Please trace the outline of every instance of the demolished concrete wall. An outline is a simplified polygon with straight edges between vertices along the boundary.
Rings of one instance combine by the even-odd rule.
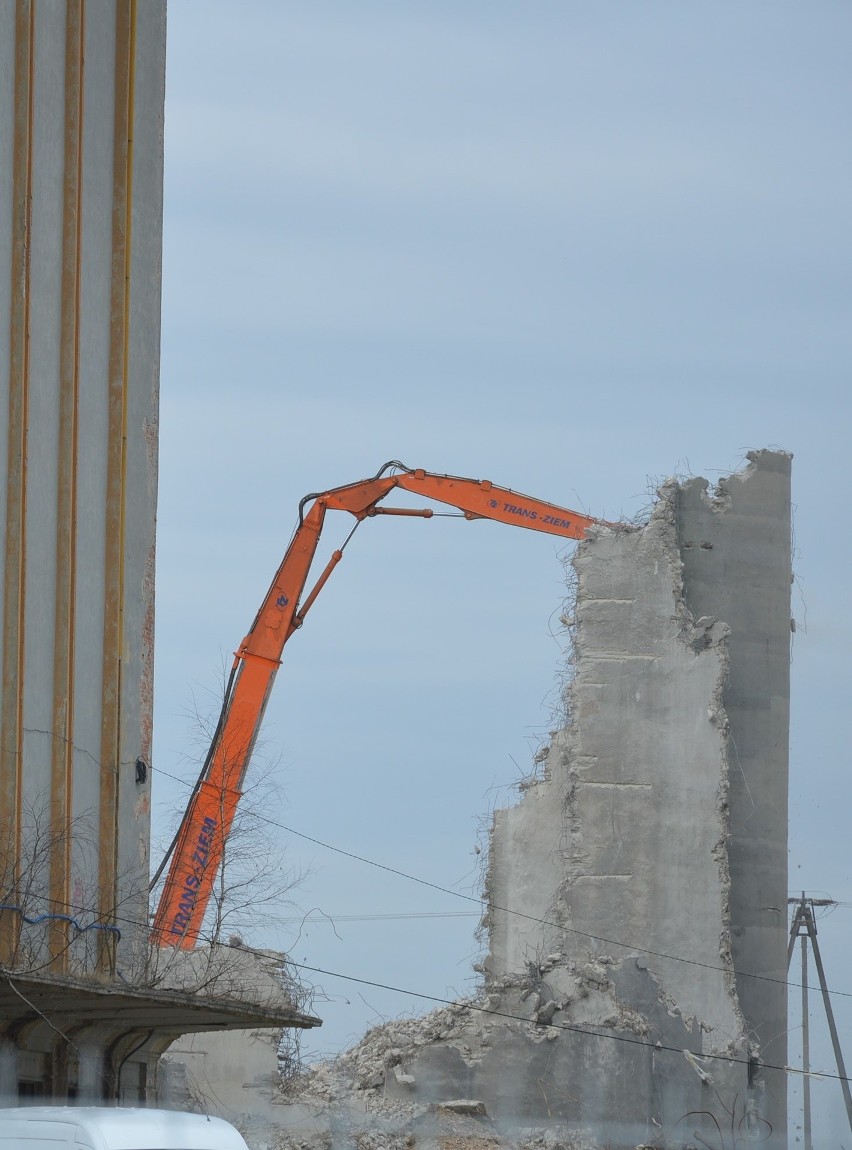
[[[711,497],[705,479],[665,483],[647,526],[636,532],[601,532],[579,546],[573,562],[578,584],[572,620],[574,677],[567,694],[570,722],[552,741],[543,778],[528,786],[520,804],[495,815],[486,892],[490,930],[489,979],[501,980],[555,952],[575,964],[602,948],[618,958],[635,947],[671,1008],[697,1023],[702,1038],[694,1050],[759,1055],[772,1066],[786,1063],[787,756],[789,711],[790,555],[790,457],[783,452],[751,452],[747,470],[720,483]],[[754,1108],[779,1136],[786,1126],[785,1074],[764,1069],[742,1085]],[[613,1071],[621,1058],[610,1052]]]
[[[790,556],[789,455],[757,451],[744,472],[720,483],[711,496],[704,480],[664,483],[646,526],[594,529],[573,556],[576,593],[567,621],[573,642],[564,728],[554,734],[540,776],[524,782],[518,805],[495,813],[484,892],[489,945],[482,992],[471,1001],[370,1031],[355,1048],[289,1086],[288,1097],[310,1116],[310,1131],[325,1145],[372,1130],[391,1140],[396,1133],[439,1128],[448,1114],[472,1124],[463,1137],[511,1140],[515,1145],[612,1146],[719,1144],[719,1129],[784,1145],[785,1077],[768,1073],[759,1060],[785,1065],[785,973],[786,825]]]

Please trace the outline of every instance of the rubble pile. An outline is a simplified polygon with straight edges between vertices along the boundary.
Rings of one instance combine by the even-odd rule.
[[[388,1021],[368,1030],[357,1044],[331,1060],[321,1062],[281,1085],[287,1101],[329,1103],[353,1102],[357,1109],[390,1116],[409,1117],[427,1108],[402,1094],[389,1094],[386,1088],[390,1082],[406,1090],[414,1085],[414,1078],[405,1072],[404,1065],[420,1049],[436,1041],[459,1043],[464,1050],[462,1036],[472,1013],[478,1014],[484,1004],[480,996],[438,1009],[424,1016]]]
[[[513,1047],[529,1049],[554,1046],[566,1030],[590,1027],[642,1037],[648,1033],[648,1019],[620,1001],[616,984],[625,965],[648,977],[641,959],[634,954],[620,961],[606,954],[588,954],[586,962],[578,963],[563,954],[549,954],[538,964],[528,963],[523,973],[499,978],[487,975],[479,993],[419,1017],[391,1020],[369,1030],[353,1048],[280,1083],[281,1100],[301,1114],[292,1131],[278,1130],[275,1150],[330,1150],[343,1138],[345,1145],[365,1150],[398,1150],[433,1145],[441,1150],[489,1150],[504,1146],[513,1150],[580,1150],[600,1144],[579,1126],[555,1130],[523,1119],[507,1123],[484,1098],[456,1096],[457,1077],[447,1079],[445,1097],[427,1076],[420,1082],[421,1067],[429,1065],[430,1052],[451,1049],[472,1073],[493,1051]],[[674,1020],[679,1014],[655,987],[659,1008]]]

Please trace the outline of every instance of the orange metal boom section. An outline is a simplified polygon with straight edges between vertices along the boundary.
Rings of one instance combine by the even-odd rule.
[[[399,514],[432,517],[432,508],[413,510],[377,507],[395,487],[459,508],[467,519],[485,518],[578,540],[587,528],[600,520],[501,488],[492,483],[407,469],[395,462],[383,467],[375,477],[306,497],[301,503],[299,525],[249,632],[237,650],[220,718],[201,776],[190,801],[174,843],[170,868],[155,914],[151,938],[156,945],[191,949],[196,943],[234,816],[242,793],[241,788],[285,644],[296,631],[343,553],[336,550],[303,604],[301,600],[322,530],[327,509],[347,511],[359,521],[378,514]]]

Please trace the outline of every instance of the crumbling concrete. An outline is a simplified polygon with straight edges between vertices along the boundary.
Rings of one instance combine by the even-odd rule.
[[[592,530],[575,554],[576,596],[566,623],[573,639],[565,726],[553,736],[539,776],[523,783],[520,802],[494,816],[484,894],[489,945],[481,994],[426,1016],[375,1028],[354,1048],[289,1086],[288,1148],[377,1139],[389,1148],[405,1137],[443,1145],[507,1141],[516,1146],[678,1146],[718,1144],[721,1132],[784,1144],[784,1077],[768,1075],[759,1060],[785,1064],[785,998],[786,798],[790,556],[789,455],[757,451],[743,473],[720,483],[712,497],[704,480],[663,483],[646,526]]]

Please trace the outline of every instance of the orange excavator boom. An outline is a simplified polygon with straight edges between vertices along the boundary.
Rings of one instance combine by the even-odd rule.
[[[468,519],[486,518],[571,539],[581,539],[586,529],[600,520],[498,487],[490,482],[412,470],[394,460],[384,465],[374,477],[305,497],[299,506],[299,521],[288,548],[249,631],[236,651],[214,737],[177,833],[151,883],[152,890],[171,859],[153,922],[151,938],[156,945],[190,949],[196,944],[241,794],[243,782],[285,644],[302,624],[309,609],[339,561],[357,526],[366,518],[381,514],[432,517],[432,508],[404,509],[378,506],[396,487],[455,507]],[[332,556],[309,593],[303,597],[328,510],[346,510],[357,520],[342,546]]]

